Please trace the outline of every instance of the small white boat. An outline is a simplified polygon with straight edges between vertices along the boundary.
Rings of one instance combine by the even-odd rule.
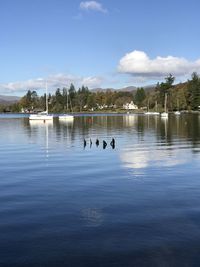
[[[157,112],[145,112],[145,115],[159,115],[161,113]]]
[[[156,111],[149,111],[149,99],[148,101],[148,111],[143,114],[148,115],[160,115],[159,111],[158,113],[157,110],[157,101],[155,105]]]
[[[161,115],[162,118],[168,118],[168,113],[166,112],[162,112]]]
[[[161,113],[161,117],[164,118],[168,118],[167,105],[167,95],[165,92],[165,96],[164,109],[165,111]]]
[[[72,122],[74,120],[74,116],[69,114],[62,114],[58,116],[59,120]],[[67,106],[67,112],[68,110],[68,89],[67,92],[67,104],[66,102]]]
[[[47,82],[46,85],[46,110],[42,112],[36,114],[32,114],[29,116],[29,120],[40,120],[44,121],[49,120],[53,120],[53,115],[49,115],[48,112],[48,106],[47,91]]]
[[[179,110],[179,99],[177,99],[177,111],[174,112],[175,115],[180,115],[181,113]]]
[[[61,114],[63,115],[59,115],[59,120],[72,121],[74,120],[74,116],[69,114]]]
[[[48,112],[48,106],[47,91],[47,82],[46,85],[46,110],[36,114],[32,114],[29,116],[29,120],[38,120],[42,121],[41,120],[45,122],[45,121],[49,120],[53,120],[53,115],[49,115]]]
[[[44,121],[49,120],[53,120],[53,115],[49,115],[46,111],[42,112],[36,114],[32,114],[29,116],[29,120],[42,120]]]

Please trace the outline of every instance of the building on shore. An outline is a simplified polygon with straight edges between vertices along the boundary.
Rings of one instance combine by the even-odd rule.
[[[138,109],[138,106],[133,103],[133,101],[129,102],[131,103],[127,103],[123,105],[123,109],[130,110],[134,110]]]

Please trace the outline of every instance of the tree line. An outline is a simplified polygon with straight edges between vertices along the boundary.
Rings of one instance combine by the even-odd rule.
[[[193,73],[187,82],[174,85],[175,77],[171,74],[167,76],[163,82],[159,83],[152,89],[137,88],[137,90],[131,92],[119,91],[114,91],[110,90],[94,92],[90,91],[87,87],[83,86],[77,90],[72,83],[68,88],[59,88],[52,94],[48,94],[48,102],[49,112],[55,113],[59,113],[73,111],[73,112],[96,111],[101,110],[105,111],[112,110],[122,110],[124,104],[129,103],[132,101],[141,109],[149,108],[149,110],[154,110],[163,111],[165,94],[168,94],[168,101],[167,105],[169,111],[180,110],[198,110],[200,107],[200,77],[197,73]],[[14,112],[19,112],[23,109],[30,112],[35,111],[40,111],[45,110],[46,95],[39,96],[35,90],[28,90],[26,94],[18,102],[8,106],[2,105],[0,107],[0,112],[8,110]]]

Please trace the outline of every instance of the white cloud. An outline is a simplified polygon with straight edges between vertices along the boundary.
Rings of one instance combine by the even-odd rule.
[[[88,11],[88,10],[99,11],[97,12],[107,13],[107,9],[104,8],[101,3],[100,3],[96,1],[83,1],[85,2],[81,2],[80,5],[80,9]]]
[[[30,89],[31,90],[35,90],[37,91],[45,88],[45,83],[47,80],[49,91],[53,91],[57,88],[61,88],[65,86],[69,86],[72,82],[75,86],[75,87],[79,87],[83,85],[87,86],[90,88],[96,87],[100,87],[103,81],[104,81],[102,77],[95,77],[89,76],[91,77],[85,77],[75,76],[67,74],[54,74],[56,75],[52,75],[45,78],[40,78],[32,79],[24,81],[19,81],[7,83],[4,83],[0,84],[0,93],[7,94],[25,92]]]
[[[99,77],[87,77],[82,79],[82,84],[89,87],[90,88],[98,87],[102,84],[103,80],[103,78]]]
[[[150,59],[148,55],[144,52],[135,50],[129,53],[128,53],[123,57],[121,59],[118,66],[118,72],[130,74],[136,77],[141,77],[150,79],[151,78],[158,78],[163,77],[171,73],[172,75],[179,76],[186,76],[190,74],[195,71],[198,72],[200,71],[200,59],[193,61],[186,60],[188,59],[171,56],[164,57],[158,56],[154,59]]]

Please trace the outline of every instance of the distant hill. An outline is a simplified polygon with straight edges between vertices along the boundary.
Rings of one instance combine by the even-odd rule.
[[[89,90],[94,93],[101,92],[112,91],[113,92],[117,90],[113,88],[96,88]]]
[[[126,92],[131,92],[137,90],[137,87],[133,86],[130,86],[126,87],[123,88],[117,90],[119,91]]]
[[[91,92],[96,92],[94,93],[99,92],[104,92],[109,91],[113,92],[116,91],[120,92],[118,91],[127,92],[131,92],[136,90],[138,88],[134,86],[130,86],[126,87],[117,89],[111,88],[97,88],[91,89]]]
[[[116,91],[120,92],[118,91],[125,92],[131,92],[136,91],[138,87],[134,86],[130,86],[126,87],[117,89],[111,88],[97,88],[91,89],[91,92],[95,92],[93,93],[100,92],[104,92],[109,91],[113,92]],[[146,86],[142,87],[147,91],[150,91],[154,89],[155,87],[155,85],[148,85],[150,86]]]
[[[20,99],[20,97],[16,96],[12,96],[0,95],[0,103],[2,104],[6,104],[18,102]]]
[[[94,93],[101,92],[111,91],[112,92],[132,92],[136,91],[138,87],[134,86],[126,86],[128,87],[118,88],[119,89],[113,88],[96,88],[89,90]],[[0,95],[0,104],[10,104],[18,102],[21,98],[22,97],[14,96]],[[147,91],[151,91],[154,90],[155,86],[156,85],[148,85],[150,86],[146,86],[142,87]]]

